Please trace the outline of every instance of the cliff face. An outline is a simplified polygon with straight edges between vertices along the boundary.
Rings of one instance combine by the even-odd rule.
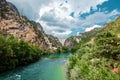
[[[57,37],[55,37],[51,35],[47,35],[47,36],[49,40],[52,45],[50,46],[53,46],[54,48],[57,47],[55,48],[60,47],[62,46],[62,45]],[[56,44],[57,44],[57,45],[56,46]]]
[[[120,22],[120,17],[117,18],[115,22],[114,21],[110,23],[105,24],[102,28],[95,28],[92,30],[87,32],[81,33],[78,36],[72,36],[72,37],[70,37],[65,40],[64,46],[69,47],[70,49],[73,48],[75,45],[80,45],[78,44],[79,43],[81,42],[81,40],[85,42],[92,43],[94,42],[94,37],[98,33],[102,32],[102,31],[106,31],[106,30],[111,31],[111,30],[114,31],[114,33],[117,33],[117,36],[120,37],[120,33],[119,33],[119,25],[118,24]],[[114,28],[114,26],[112,28],[111,25],[115,24],[114,25],[117,25],[117,28]],[[89,42],[87,41],[90,38],[92,39]],[[117,32],[118,32],[118,33]],[[83,40],[82,39],[83,39]]]
[[[63,47],[64,45],[64,44],[66,40],[67,39],[61,38],[59,40],[61,43]]]
[[[67,38],[64,43],[65,48],[66,47],[69,47],[71,49],[74,45],[79,43],[81,38],[81,36],[73,36],[68,38]]]
[[[102,29],[96,28],[88,32],[81,33],[77,36],[73,36],[66,39],[64,45],[65,46],[70,48],[70,49],[74,47],[76,44],[80,43],[81,39],[94,36],[95,34],[102,31]]]
[[[39,46],[39,47],[44,49],[53,47],[55,46],[51,46],[48,42],[50,41],[49,38],[47,38],[46,34],[45,34],[41,25],[42,24],[37,23],[33,21],[28,20],[25,16],[20,15],[17,9],[13,4],[9,3],[4,0],[1,0],[0,3],[0,34],[5,35],[3,36],[12,35],[16,36],[20,39],[23,39],[31,43],[31,44],[35,44]],[[51,44],[53,44],[52,41]],[[55,44],[58,45],[60,44]]]

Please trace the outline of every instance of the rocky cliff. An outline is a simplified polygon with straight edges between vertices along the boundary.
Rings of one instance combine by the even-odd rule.
[[[81,36],[70,36],[72,37],[67,38],[64,43],[65,48],[66,47],[69,47],[71,49],[74,45],[79,43],[81,38]]]
[[[55,37],[51,35],[47,35],[47,39],[48,38],[51,45],[52,47],[53,45],[53,48],[61,47],[62,45],[57,37]],[[56,46],[56,44],[57,44],[57,45]]]
[[[53,47],[57,47],[55,48],[59,47],[57,45],[61,46],[60,45],[60,44],[54,44],[54,42],[50,41],[52,39],[48,38],[48,37],[44,32],[42,27],[40,23],[37,23],[33,21],[31,21],[24,16],[20,15],[17,9],[13,4],[6,2],[6,0],[0,0],[0,34],[5,35],[3,36],[12,35],[16,36],[20,39],[23,39],[31,43],[31,44],[35,44],[39,46],[41,48],[46,50],[47,49],[51,49]],[[57,38],[51,38],[59,43],[59,40],[57,41]],[[50,42],[51,44],[48,43]]]
[[[87,32],[81,33],[80,32],[78,36],[72,36],[66,39],[64,45],[65,46],[70,48],[71,49],[72,48],[79,43],[80,43],[81,39],[94,36],[95,34],[102,31],[102,29],[98,28],[96,28],[92,30]]]

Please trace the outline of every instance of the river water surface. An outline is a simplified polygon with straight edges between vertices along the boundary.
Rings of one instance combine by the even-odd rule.
[[[27,66],[17,68],[14,70],[6,72],[0,75],[0,80],[67,80],[66,75],[66,70],[65,68],[67,60],[67,55],[68,57],[69,53],[65,54],[60,54],[50,55],[38,61]]]

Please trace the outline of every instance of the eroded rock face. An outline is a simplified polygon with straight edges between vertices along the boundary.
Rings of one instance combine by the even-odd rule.
[[[0,3],[1,6],[1,4],[5,7],[1,7],[2,12],[1,10],[1,12],[2,16],[1,14],[0,26],[0,30],[1,34],[6,35],[12,34],[12,35],[16,36],[21,39],[25,39],[27,41],[31,43],[40,44],[40,41],[36,38],[38,37],[36,33],[35,32],[34,25],[30,23],[31,22],[24,17],[20,15],[19,15],[17,10],[13,8],[12,4],[5,2],[7,1],[2,1],[2,3]],[[5,9],[2,9],[3,8]],[[7,11],[4,11],[5,10]]]
[[[65,46],[71,48],[73,48],[73,46],[79,43],[80,43],[81,39],[84,38],[88,37],[92,37],[90,42],[88,43],[92,44],[94,42],[94,38],[91,36],[93,36],[97,33],[101,32],[103,30],[99,28],[96,28],[92,30],[87,32],[82,33],[78,33],[80,34],[76,36],[72,36],[66,39],[64,45]]]
[[[76,44],[78,44],[80,42],[81,38],[81,36],[74,36],[67,38],[65,41],[64,46],[71,48]]]
[[[20,15],[17,9],[13,4],[9,3],[4,0],[0,0],[0,34],[4,35],[4,36],[12,34],[11,35],[17,36],[19,39],[23,39],[31,43],[31,44],[35,44],[44,49],[53,47],[55,46],[51,46],[49,43],[50,41],[49,38],[47,42],[46,40],[46,36],[47,37],[40,23],[37,23],[33,21],[28,20],[25,16]],[[51,44],[53,44],[52,41]],[[57,43],[56,45],[58,45]]]
[[[55,37],[51,35],[47,35],[48,38],[50,42],[54,48],[61,47],[62,45],[57,37]],[[57,45],[56,46],[56,44],[57,44]]]

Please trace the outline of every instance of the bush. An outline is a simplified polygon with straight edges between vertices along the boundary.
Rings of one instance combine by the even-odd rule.
[[[75,53],[75,54],[70,56],[69,59],[68,68],[70,75],[69,73],[70,79],[71,80],[120,80],[120,76],[116,74],[111,71],[111,68],[118,67],[120,66],[119,59],[120,61],[120,39],[110,31],[106,31],[102,32],[95,36],[95,39],[94,44],[82,43],[80,44],[79,48]]]
[[[13,69],[18,66],[26,65],[27,64],[37,60],[40,59],[42,51],[41,53],[41,51],[39,47],[34,45],[32,45],[27,42],[23,40],[20,40],[12,36],[10,36],[4,37],[0,35],[0,60],[1,58],[0,62],[1,66],[0,64],[0,72],[2,72],[6,70]]]
[[[102,32],[102,33],[97,35],[96,38],[97,52],[99,55],[99,56],[103,56],[107,58],[112,58],[116,60],[120,58],[118,56],[120,53],[120,49],[119,51],[120,47],[120,39],[118,38],[116,38],[118,37],[109,31],[105,31],[107,32]]]

